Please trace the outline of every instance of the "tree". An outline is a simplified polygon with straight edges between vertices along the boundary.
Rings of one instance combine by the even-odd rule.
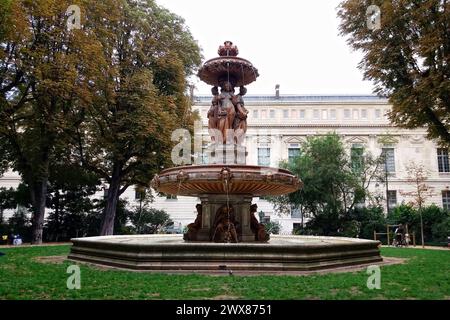
[[[167,227],[173,225],[173,221],[171,220],[169,215],[163,210],[159,210],[152,208],[145,207],[143,208],[136,208],[129,212],[129,216],[130,220],[134,227],[134,231],[138,234],[155,234],[162,231]]]
[[[432,197],[435,193],[433,188],[425,182],[428,180],[429,173],[423,164],[420,164],[414,161],[410,161],[406,167],[407,177],[406,181],[412,185],[414,189],[413,191],[402,191],[400,192],[403,196],[412,198],[413,199],[409,202],[411,206],[415,207],[420,210],[422,209],[428,198]]]
[[[52,164],[50,168],[49,184],[47,198],[47,207],[52,210],[46,220],[45,230],[47,234],[46,239],[53,241],[68,240],[73,237],[81,237],[86,233],[85,229],[86,216],[92,213],[96,206],[96,202],[92,197],[96,192],[100,182],[97,176],[77,165],[74,165],[67,161],[60,160]]]
[[[70,5],[79,4],[83,9],[89,1],[49,0],[32,1],[22,0],[13,1],[7,0],[0,0],[0,137],[5,159],[10,167],[21,174],[22,180],[29,188],[32,205],[32,243],[41,243],[43,230],[50,165],[58,156],[58,151],[67,145],[67,136],[72,136],[74,129],[79,123],[80,117],[92,103],[92,96],[97,90],[93,80],[104,65],[101,60],[101,45],[88,29],[76,30],[68,30],[66,11]],[[106,16],[109,11],[105,7],[102,13],[99,5],[98,14]]]
[[[324,136],[309,137],[302,147],[302,153],[292,161],[280,163],[280,166],[289,170],[301,178],[304,184],[303,189],[285,196],[270,198],[277,210],[283,212],[289,212],[292,207],[300,208],[304,214],[313,219],[309,223],[310,227],[325,235],[334,234],[340,229],[340,220],[355,208],[356,204],[370,201],[371,195],[368,189],[371,182],[382,177],[382,160],[374,158],[366,152],[362,152],[356,168],[351,155],[347,154],[340,138],[335,134],[329,134]]]
[[[438,139],[442,144],[449,145],[450,141],[449,123],[450,117],[450,2],[446,0],[415,1],[411,0],[397,1],[369,0],[345,0],[339,5],[338,15],[341,20],[340,27],[341,34],[348,37],[347,43],[356,50],[361,50],[364,56],[358,67],[363,70],[365,79],[374,80],[376,93],[388,97],[393,107],[389,115],[392,122],[398,126],[408,128],[427,127],[429,137]],[[370,5],[378,5],[381,13],[381,28],[375,28],[367,21],[375,16],[367,16],[374,12],[369,9]]]
[[[16,199],[15,196],[15,192],[13,188],[8,189],[4,188],[0,188],[0,225],[3,221],[3,216],[4,210],[9,209],[15,209],[17,205]]]
[[[428,180],[428,173],[424,165],[412,161],[406,166],[407,176],[407,182],[412,184],[415,189],[413,191],[405,192],[406,191],[401,192],[402,195],[408,197],[412,197],[411,206],[417,207],[420,218],[421,234],[421,238],[422,246],[424,246],[424,236],[423,223],[422,210],[426,200],[434,194],[433,187],[426,184],[426,180]]]
[[[18,208],[15,212],[12,217],[10,217],[8,221],[8,225],[10,230],[13,234],[19,235],[26,241],[28,241],[31,235],[30,225],[30,221],[28,217],[28,211],[23,207],[18,207]]]
[[[170,138],[172,131],[183,126],[187,128],[192,127],[192,117],[189,98],[185,95],[187,79],[200,63],[199,49],[181,18],[158,6],[152,0],[138,1],[109,1],[107,19],[87,10],[87,23],[96,33],[96,38],[101,41],[103,49],[102,56],[107,61],[108,69],[102,78],[97,78],[98,94],[93,102],[94,106],[86,116],[86,121],[79,126],[73,145],[77,147],[77,154],[84,167],[94,172],[109,185],[100,234],[109,235],[114,233],[114,223],[117,205],[120,195],[133,185],[148,187],[152,177],[164,167],[168,165],[173,144]]]

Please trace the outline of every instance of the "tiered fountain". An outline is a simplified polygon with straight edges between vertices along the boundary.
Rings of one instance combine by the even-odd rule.
[[[74,239],[69,259],[132,269],[182,271],[210,271],[228,269],[264,272],[309,270],[346,265],[370,263],[381,260],[378,248],[379,242],[368,240],[344,238],[292,236],[269,236],[255,217],[257,206],[251,202],[253,197],[269,195],[274,196],[296,192],[302,185],[301,181],[289,171],[275,168],[246,165],[247,149],[242,145],[247,129],[247,111],[243,97],[247,91],[245,86],[256,80],[259,75],[257,69],[247,60],[237,57],[238,49],[230,41],[219,47],[219,57],[207,61],[199,71],[199,79],[213,86],[211,107],[208,113],[208,127],[212,142],[208,150],[210,161],[209,165],[196,165],[176,167],[163,171],[152,180],[152,187],[156,190],[167,194],[197,197],[202,202],[196,205],[198,215],[194,222],[188,225],[188,232],[183,236],[171,235],[111,236]],[[235,94],[235,87],[239,87],[239,94]]]

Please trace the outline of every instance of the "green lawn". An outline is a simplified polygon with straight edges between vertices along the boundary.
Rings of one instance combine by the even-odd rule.
[[[68,255],[70,246],[53,246],[51,247],[31,247],[0,249],[5,255],[0,257],[0,299],[222,299],[376,299],[450,299],[450,251],[390,248],[382,248],[383,256],[409,258],[407,264],[386,266],[382,267],[381,282],[381,290],[369,290],[366,286],[368,276],[365,271],[350,273],[298,276],[253,276],[249,277],[231,276],[173,275],[140,273],[112,270],[101,270],[81,264],[81,290],[68,290],[66,286],[68,261],[61,264],[36,262],[35,257],[46,256]]]

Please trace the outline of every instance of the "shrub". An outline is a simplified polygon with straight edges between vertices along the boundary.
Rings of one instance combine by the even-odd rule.
[[[269,234],[279,234],[281,229],[281,225],[278,221],[274,222],[270,221],[264,224],[266,232]]]
[[[443,221],[439,223],[434,225],[432,228],[432,237],[435,242],[445,242],[445,243],[449,240],[447,240],[450,235],[450,217],[446,217]]]

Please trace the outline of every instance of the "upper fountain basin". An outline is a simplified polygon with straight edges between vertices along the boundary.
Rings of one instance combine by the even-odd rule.
[[[302,182],[297,177],[287,170],[268,167],[241,165],[204,165],[182,166],[169,169],[163,171],[152,180],[152,187],[156,190],[166,194],[186,196],[197,196],[211,194],[239,194],[257,196],[264,196],[271,195],[275,196],[292,193],[298,190],[302,187]]]

